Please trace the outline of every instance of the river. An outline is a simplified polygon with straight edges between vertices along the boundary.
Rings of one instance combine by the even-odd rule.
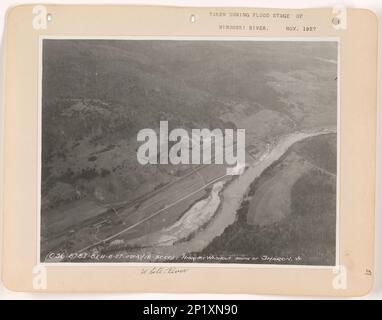
[[[169,246],[160,246],[141,249],[146,253],[151,253],[163,255],[170,255],[178,257],[191,252],[198,252],[202,250],[216,237],[220,235],[224,232],[225,228],[232,224],[235,220],[237,211],[240,207],[244,197],[253,181],[263,173],[265,169],[281,158],[294,143],[310,137],[331,133],[335,133],[335,130],[329,129],[312,132],[296,132],[280,138],[273,148],[262,155],[259,160],[248,163],[248,168],[239,176],[234,179],[220,194],[221,204],[218,210],[214,216],[205,227],[196,232],[192,238],[186,241],[174,243]]]

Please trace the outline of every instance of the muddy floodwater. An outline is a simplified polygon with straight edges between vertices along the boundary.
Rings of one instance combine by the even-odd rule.
[[[220,192],[220,205],[212,219],[202,228],[195,232],[193,237],[187,240],[176,242],[171,241],[169,246],[161,246],[146,248],[139,250],[145,253],[151,253],[163,255],[169,255],[178,257],[191,252],[198,252],[202,250],[216,237],[222,234],[227,226],[231,225],[235,220],[237,211],[252,182],[261,175],[263,171],[283,156],[292,145],[297,142],[307,138],[319,135],[332,133],[336,130],[327,129],[314,132],[298,132],[282,137],[273,148],[262,155],[259,160],[247,163],[249,166],[243,174],[237,177]]]

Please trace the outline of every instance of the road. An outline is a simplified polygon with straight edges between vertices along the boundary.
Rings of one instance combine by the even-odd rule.
[[[172,207],[188,198],[202,190],[203,190],[207,187],[224,178],[228,176],[227,175],[223,175],[219,177],[204,185],[200,188],[181,198],[167,205],[163,208],[155,212],[149,216],[134,224],[127,227],[121,231],[109,237],[92,244],[78,251],[78,253],[80,253],[88,250],[101,244],[111,241],[116,238],[130,230],[144,223],[153,218]]]
[[[166,256],[170,255],[178,257],[191,252],[198,252],[204,249],[215,237],[220,235],[224,232],[225,228],[234,222],[236,217],[236,213],[240,206],[244,197],[253,181],[262,174],[264,170],[280,159],[288,150],[295,143],[310,137],[326,134],[335,133],[336,130],[326,129],[316,132],[297,132],[286,136],[280,139],[278,143],[270,150],[266,156],[262,157],[261,161],[254,161],[246,171],[231,182],[224,190],[221,197],[223,199],[221,208],[205,228],[201,228],[190,240],[177,243],[167,247],[164,246],[138,249],[139,253],[146,254],[148,253]]]
[[[119,238],[125,238],[133,231],[132,237],[137,237],[155,232],[176,222],[186,209],[205,194],[208,187],[220,180],[227,178],[224,166],[212,165],[206,165],[179,179],[150,198],[136,206],[130,204],[113,216],[118,217],[118,224],[98,224],[110,218],[100,217],[99,222],[80,226],[73,239],[75,252],[83,252],[112,241]],[[310,133],[296,132],[281,139],[272,149],[268,148],[267,152],[258,159],[250,158],[249,168],[243,174],[232,181],[223,191],[223,202],[220,211],[206,229],[202,232],[198,232],[197,236],[187,242],[187,246],[183,244],[172,247],[173,251],[184,253],[190,250],[196,251],[207,244],[216,236],[222,233],[226,227],[234,221],[236,209],[240,206],[241,200],[251,182],[275,161],[279,159],[293,143],[311,136],[334,132],[327,129],[317,132]],[[60,239],[56,240],[55,247],[51,247],[50,251],[62,247],[62,241],[68,236],[64,234]],[[169,219],[161,225],[157,223],[159,219]]]

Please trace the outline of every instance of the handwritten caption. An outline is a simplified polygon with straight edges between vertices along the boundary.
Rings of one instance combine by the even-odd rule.
[[[46,257],[45,262],[138,262],[165,262],[188,263],[248,263],[271,264],[298,264],[302,262],[303,258],[300,256],[285,256],[281,257],[264,255],[260,256],[243,256],[221,255],[187,255],[177,256],[171,255],[149,254],[113,253],[115,254],[89,253],[85,252],[79,253],[57,253],[51,252]]]

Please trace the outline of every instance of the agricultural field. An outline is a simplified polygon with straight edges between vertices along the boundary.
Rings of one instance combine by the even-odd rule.
[[[292,264],[289,257],[301,257],[295,264],[318,265],[335,265],[336,229],[336,134],[328,134],[305,139],[292,146],[282,158],[266,169],[260,177],[253,182],[246,197],[238,211],[236,221],[225,230],[223,234],[213,240],[203,253],[208,254],[215,254],[259,257],[257,263],[270,263],[265,257],[278,257],[287,259],[285,263]],[[325,153],[327,157],[314,156]]]

